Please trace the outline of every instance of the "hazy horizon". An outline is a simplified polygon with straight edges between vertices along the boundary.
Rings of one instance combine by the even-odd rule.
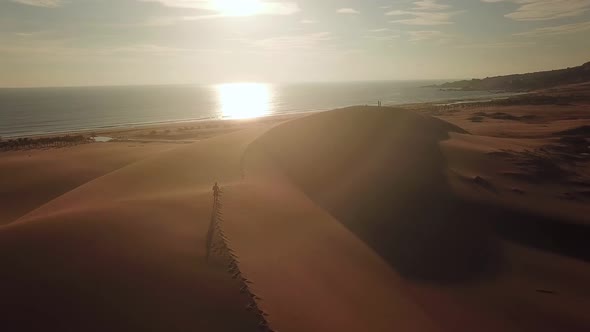
[[[581,65],[590,59],[590,0],[477,0],[349,1],[207,0],[8,0],[0,3],[0,87],[49,87],[208,84],[231,82],[303,83],[310,82],[410,81],[474,78],[557,69]]]
[[[0,86],[0,89],[39,89],[80,88],[99,88],[103,87],[107,88],[126,87],[171,87],[176,86],[180,87],[184,86],[205,87],[212,87],[229,84],[262,84],[279,86],[282,85],[297,85],[320,84],[344,84],[367,83],[410,83],[414,82],[435,83],[439,82],[441,83],[449,81],[471,79],[466,77],[464,78],[423,79],[402,79],[398,80],[394,79],[372,80],[360,80],[306,81],[285,81],[281,82],[257,81],[229,81],[221,82],[199,83],[136,83],[125,84],[71,85],[37,86]]]

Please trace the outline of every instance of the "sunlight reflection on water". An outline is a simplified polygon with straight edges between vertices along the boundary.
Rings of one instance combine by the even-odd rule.
[[[261,83],[230,83],[218,85],[216,87],[222,114],[224,118],[240,119],[253,118],[268,115],[271,111],[273,95],[270,85]]]

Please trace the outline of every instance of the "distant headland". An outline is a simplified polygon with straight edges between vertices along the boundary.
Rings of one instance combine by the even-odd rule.
[[[561,85],[574,84],[586,82],[590,81],[590,61],[580,66],[555,70],[530,73],[491,77],[480,79],[464,80],[429,86],[442,89],[454,90],[471,91],[485,90],[490,91],[499,91],[522,92],[553,87]]]

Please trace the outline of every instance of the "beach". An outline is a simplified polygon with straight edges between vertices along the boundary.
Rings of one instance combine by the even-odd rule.
[[[169,85],[69,87],[9,89],[0,88],[0,135],[3,139],[44,135],[53,135],[81,131],[86,132],[116,130],[129,127],[158,126],[177,123],[204,122],[215,120],[235,120],[269,116],[277,116],[335,109],[352,105],[376,105],[380,101],[388,105],[394,105],[458,99],[496,98],[506,95],[488,91],[444,91],[423,86],[441,81],[377,81],[369,82],[292,83],[288,84],[254,83],[231,83],[212,85]]]
[[[386,107],[354,106],[329,111],[247,119],[212,120],[93,130],[92,135],[114,139],[110,141],[39,147],[34,145],[0,152],[0,196],[0,261],[4,265],[0,306],[6,330],[38,330],[49,325],[67,331],[161,331],[259,331],[261,314],[272,331],[581,331],[590,330],[590,286],[590,251],[586,243],[590,230],[590,112],[590,85],[583,84],[539,91],[511,99],[452,104],[433,102]],[[206,239],[213,209],[212,185],[217,181],[222,189],[219,223],[255,302],[259,315],[248,309],[251,303],[226,266],[206,260]]]

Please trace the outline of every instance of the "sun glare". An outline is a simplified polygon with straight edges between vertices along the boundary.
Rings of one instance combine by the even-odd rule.
[[[221,84],[216,87],[223,117],[225,118],[240,119],[253,118],[263,116],[269,114],[271,110],[271,104],[272,94],[269,85],[258,83],[232,83],[228,84]]]
[[[213,0],[213,8],[223,15],[230,16],[249,16],[257,14],[261,12],[263,8],[263,3],[259,0]]]

